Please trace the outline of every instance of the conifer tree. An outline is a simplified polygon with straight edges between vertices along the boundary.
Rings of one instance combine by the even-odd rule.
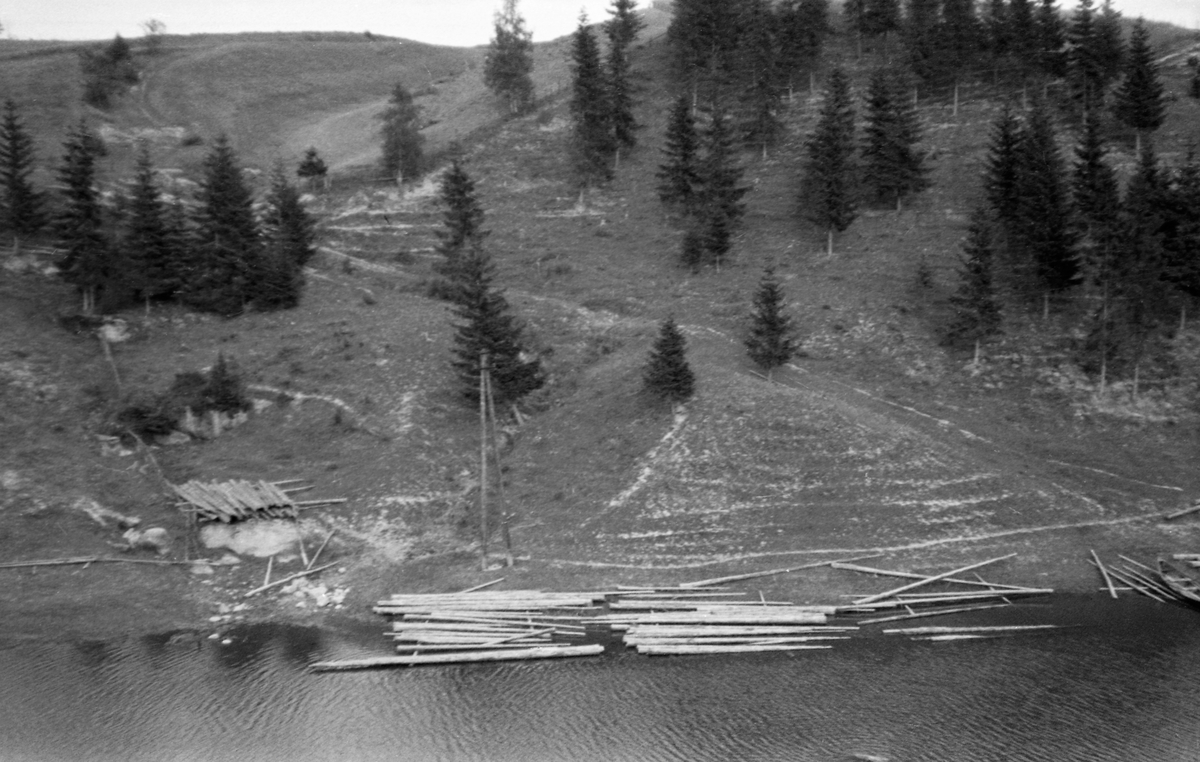
[[[54,222],[64,254],[59,263],[60,273],[66,281],[76,286],[82,297],[82,312],[89,315],[98,307],[115,302],[113,291],[118,290],[120,280],[125,274],[104,228],[104,214],[96,187],[95,140],[82,119],[68,135],[64,144],[65,152],[58,174],[64,200]]]
[[[1080,231],[1081,245],[1092,252],[1092,256],[1084,256],[1096,270],[1097,257],[1111,245],[1110,234],[1115,224],[1120,202],[1117,178],[1114,171],[1105,160],[1106,154],[1101,134],[1100,112],[1093,110],[1087,112],[1082,138],[1076,149],[1072,181],[1072,194]]]
[[[778,8],[777,17],[779,44],[780,48],[778,65],[782,74],[789,80],[804,69],[811,68],[820,55],[824,39],[829,32],[828,0],[784,0]]]
[[[715,86],[727,81],[734,71],[737,52],[740,40],[737,4],[722,0],[675,0],[672,17],[667,32],[667,39],[676,79],[688,88],[695,88],[703,81]]]
[[[425,137],[420,133],[420,109],[414,102],[411,94],[401,82],[394,86],[387,108],[378,116],[382,121],[381,136],[383,141],[381,162],[383,171],[387,176],[396,178],[397,184],[414,179],[420,174],[423,162],[422,145]]]
[[[683,265],[693,272],[698,272],[704,264],[706,257],[704,236],[695,220],[690,220],[685,229],[681,240],[680,253],[680,260]]]
[[[683,93],[674,100],[669,116],[663,152],[664,161],[656,172],[658,183],[657,189],[660,200],[665,206],[688,211],[694,205],[699,186],[698,164],[700,160],[698,135],[690,97],[687,93]]]
[[[1020,79],[1025,80],[1032,73],[1040,67],[1040,42],[1041,36],[1031,0],[1009,0],[1008,14],[1009,28],[1009,38],[1011,42],[1010,55],[1014,66],[1020,73]]]
[[[298,305],[304,284],[304,267],[315,254],[315,221],[309,214],[301,201],[299,192],[288,180],[281,163],[272,174],[271,186],[266,198],[267,206],[263,223],[264,249],[255,284],[255,306],[261,310],[287,309]]]
[[[850,94],[849,79],[841,69],[836,69],[831,73],[818,123],[806,143],[806,159],[802,184],[802,204],[812,222],[827,231],[828,252],[832,257],[834,232],[845,231],[857,216],[855,201],[856,171],[854,160],[855,141],[854,132],[855,117]]]
[[[306,181],[310,190],[315,190],[317,185],[323,182],[327,176],[328,168],[325,162],[319,155],[315,147],[308,147],[297,169],[297,175]]]
[[[980,58],[980,51],[983,44],[983,30],[975,9],[975,0],[943,0],[942,21],[938,31],[940,67],[950,75],[950,79],[957,82],[978,65]]]
[[[988,53],[991,65],[998,76],[998,69],[1010,52],[1012,44],[1008,6],[1005,0],[987,0],[982,7],[981,26],[984,46]]]
[[[739,61],[743,86],[740,99],[743,113],[741,120],[744,139],[748,145],[760,147],[763,157],[767,157],[767,148],[775,142],[782,129],[782,124],[778,115],[782,93],[779,86],[781,57],[775,27],[776,19],[771,7],[763,0],[748,0],[742,4],[743,41]]]
[[[1044,75],[1051,78],[1060,78],[1065,76],[1067,72],[1066,44],[1067,40],[1066,25],[1054,0],[1041,0],[1034,17],[1036,23],[1039,67]]]
[[[1092,0],[1080,0],[1067,32],[1069,46],[1067,52],[1068,74],[1071,87],[1071,95],[1079,109],[1085,114],[1102,105],[1105,85],[1105,64],[1101,57],[1103,53]]]
[[[509,115],[517,115],[527,112],[533,105],[532,60],[532,33],[525,28],[525,20],[517,10],[517,0],[504,0],[503,10],[497,13],[494,20],[494,34],[486,55],[484,71],[484,81],[489,90],[503,102]]]
[[[729,117],[718,107],[714,107],[707,128],[703,133],[704,155],[697,168],[700,182],[695,213],[702,232],[703,245],[709,262],[721,266],[731,247],[731,238],[745,213],[745,205],[741,200],[749,188],[740,185],[743,171],[738,162]]]
[[[166,222],[166,209],[157,183],[148,145],[142,142],[138,152],[134,179],[120,236],[121,247],[128,262],[130,272],[128,278],[137,298],[145,301],[174,295],[182,283],[184,262],[175,246]]]
[[[595,183],[610,180],[613,172],[612,159],[617,147],[604,73],[602,67],[598,45],[585,16],[581,15],[572,46],[572,94],[570,109],[573,120],[571,150],[576,179],[581,187],[588,188]]]
[[[991,236],[991,221],[985,205],[974,210],[960,260],[959,283],[956,293],[949,298],[954,309],[955,317],[946,335],[946,344],[958,347],[968,347],[999,332],[1001,323],[1001,315],[993,284],[993,244]]]
[[[446,287],[452,297],[457,293],[458,284],[462,276],[462,257],[479,247],[488,232],[483,230],[484,212],[476,197],[475,184],[458,160],[454,160],[442,176],[438,201],[443,207],[443,229],[436,231],[439,241],[437,249],[442,258],[435,269],[447,280]]]
[[[30,179],[35,161],[33,141],[23,125],[16,103],[11,99],[5,99],[3,114],[0,118],[0,216],[0,227],[13,235],[16,247],[22,238],[35,234],[47,224],[44,194],[35,189]]]
[[[630,47],[646,23],[636,14],[636,0],[613,0],[609,11],[611,18],[605,23],[604,30],[609,42],[607,61],[608,100],[610,107],[614,137],[620,147],[633,147],[636,143],[636,131],[639,127],[633,113],[633,100],[634,86],[631,77]]]
[[[673,403],[686,402],[694,394],[695,376],[686,359],[686,340],[673,318],[669,317],[660,324],[659,334],[654,344],[643,373],[644,384],[647,391],[657,397]]]
[[[476,240],[462,256],[461,293],[453,311],[460,322],[455,324],[453,365],[459,376],[464,397],[470,400],[478,399],[481,370],[481,354],[486,352],[493,392],[497,405],[511,404],[544,385],[545,379],[540,362],[536,357],[531,357],[523,345],[523,326],[500,291],[493,287],[494,267],[480,242]]]
[[[1023,132],[1022,126],[1009,105],[1005,104],[993,128],[991,141],[984,169],[984,189],[988,205],[995,217],[1006,230],[1011,230],[1017,220],[1018,189],[1017,184],[1019,159],[1018,154]]]
[[[919,117],[898,78],[887,70],[879,69],[872,74],[866,100],[866,120],[863,150],[863,170],[867,185],[877,199],[893,202],[899,212],[904,197],[924,189],[928,185],[927,172],[922,155],[914,149],[921,138]]]
[[[886,35],[900,28],[901,17],[899,0],[866,0],[863,9],[863,19],[862,23],[864,31],[868,36],[875,36]]]
[[[1178,290],[1188,297],[1195,298],[1200,297],[1200,161],[1193,146],[1189,150],[1185,162],[1174,171],[1170,179],[1168,196],[1163,205],[1166,219],[1166,233],[1163,244],[1165,257],[1164,276]]]
[[[204,175],[200,185],[194,237],[190,254],[189,271],[182,290],[183,301],[194,308],[227,316],[239,315],[255,298],[255,279],[263,252],[261,236],[253,208],[252,194],[245,182],[235,154],[226,135],[219,135],[204,162]]]
[[[1101,65],[1103,76],[1103,86],[1106,90],[1120,75],[1124,63],[1125,47],[1121,15],[1113,6],[1112,0],[1103,0],[1100,10],[1094,21],[1095,33],[1094,45],[1097,58]]]
[[[139,76],[129,44],[118,33],[111,42],[98,50],[83,50],[80,57],[81,70],[84,76],[84,100],[87,104],[100,109],[110,108],[112,97],[128,87],[137,83]]]
[[[1065,167],[1057,145],[1054,127],[1046,107],[1039,100],[1032,109],[1018,151],[1016,190],[1017,194],[1015,234],[1020,246],[1031,260],[1040,283],[1052,291],[1060,291],[1071,285],[1079,274],[1074,249],[1075,239],[1070,223],[1071,210]]]
[[[1166,107],[1163,85],[1159,78],[1157,65],[1154,60],[1154,54],[1149,42],[1149,35],[1143,19],[1139,18],[1135,23],[1131,33],[1124,71],[1124,78],[1115,94],[1114,113],[1117,119],[1136,132],[1139,154],[1143,135],[1158,129],[1165,119]]]
[[[764,272],[754,296],[750,332],[745,342],[750,358],[767,372],[769,380],[774,368],[784,365],[797,353],[798,344],[795,338],[791,317],[786,314],[782,286],[773,269],[769,266]]]
[[[909,0],[904,19],[903,30],[908,68],[918,77],[923,80],[934,79],[940,72],[940,54],[938,34],[939,30],[940,0]]]

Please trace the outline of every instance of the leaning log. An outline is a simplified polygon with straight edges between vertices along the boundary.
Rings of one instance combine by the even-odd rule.
[[[968,571],[1014,557],[1016,552],[1003,556],[972,564],[946,572],[921,579],[915,582],[855,601],[853,605],[860,606],[876,602],[895,596],[899,593],[903,592]]]

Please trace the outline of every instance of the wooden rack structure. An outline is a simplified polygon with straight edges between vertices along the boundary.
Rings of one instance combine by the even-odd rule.
[[[177,506],[186,511],[193,513],[198,520],[228,523],[255,518],[279,518],[296,519],[301,507],[342,503],[345,498],[301,501],[294,501],[289,494],[312,488],[306,486],[284,489],[280,485],[292,483],[298,480],[288,480],[276,482],[237,480],[221,482],[201,482],[192,480],[182,484],[171,484],[172,490],[183,500]]]

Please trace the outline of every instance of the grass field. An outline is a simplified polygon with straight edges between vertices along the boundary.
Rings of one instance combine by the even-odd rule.
[[[335,398],[356,412],[349,418],[322,401],[287,402],[273,391],[256,393],[272,405],[217,440],[123,456],[102,454],[97,435],[105,407],[118,395],[112,371],[95,339],[66,333],[54,318],[73,309],[68,289],[35,273],[5,273],[0,283],[0,436],[5,453],[0,490],[0,560],[108,553],[120,535],[78,510],[83,497],[172,530],[182,559],[186,521],[164,496],[160,479],[308,479],[316,496],[348,497],[346,505],[307,512],[300,526],[313,543],[337,529],[328,556],[345,564],[324,578],[349,589],[347,614],[388,592],[462,588],[480,581],[475,536],[476,418],[457,390],[448,360],[452,325],[447,306],[423,296],[439,214],[429,184],[405,191],[369,181],[374,120],[393,81],[410,78],[428,119],[427,146],[434,153],[459,139],[484,208],[500,279],[549,370],[550,384],[529,403],[527,423],[511,427],[504,482],[519,566],[505,572],[514,586],[557,588],[680,580],[878,551],[905,568],[933,568],[1016,548],[1022,557],[996,573],[1000,579],[1087,589],[1095,585],[1086,550],[1143,553],[1196,548],[1195,523],[1156,521],[1200,491],[1196,417],[1176,408],[1166,423],[1096,414],[1085,392],[1067,393],[1043,380],[1065,360],[1060,334],[1075,312],[1060,304],[1046,323],[1037,310],[1009,309],[1005,336],[976,368],[936,345],[998,95],[986,82],[966,90],[957,115],[948,94],[933,91],[918,102],[933,162],[933,187],[900,212],[868,209],[825,256],[823,235],[800,220],[795,200],[800,152],[820,102],[801,87],[787,109],[787,138],[766,157],[745,154],[749,214],[728,266],[694,275],[676,266],[679,233],[659,208],[653,185],[670,89],[659,15],[635,54],[643,131],[611,184],[594,192],[582,210],[566,169],[565,42],[549,43],[538,51],[539,108],[527,117],[503,122],[479,81],[481,53],[350,35],[266,35],[172,39],[139,88],[105,121],[116,135],[154,128],[159,165],[193,168],[206,148],[179,146],[165,130],[180,127],[206,138],[225,130],[249,166],[263,168],[315,145],[334,166],[334,188],[312,199],[324,246],[298,310],[223,320],[166,308],[126,314],[135,338],[112,349],[122,388],[166,389],[175,373],[204,368],[223,351],[261,388]],[[32,631],[92,628],[193,625],[262,580],[264,562],[249,559],[202,577],[180,569],[103,566],[1,571],[0,604]],[[0,43],[4,87],[53,96],[26,99],[44,157],[63,127],[82,113],[69,87],[73,52]],[[753,287],[768,262],[782,275],[807,354],[766,382],[739,347]],[[671,314],[684,326],[699,395],[676,415],[640,392],[642,365],[659,321]],[[818,602],[868,582],[826,570],[762,583],[773,594]],[[1200,136],[1200,104],[1182,97],[1173,103],[1160,154],[1171,159]],[[286,596],[255,602],[254,617],[310,616]],[[861,83],[875,60],[833,49]],[[127,145],[107,159],[110,182],[128,160]],[[1132,147],[1121,143],[1113,155],[1124,172],[1132,164]],[[932,286],[915,284],[922,259],[934,272]],[[1183,91],[1178,67],[1165,71],[1173,93]]]

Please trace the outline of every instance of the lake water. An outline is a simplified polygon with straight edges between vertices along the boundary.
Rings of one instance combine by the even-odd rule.
[[[1200,753],[1200,611],[1146,601],[1056,595],[1052,603],[915,621],[919,624],[1068,624],[1070,628],[1008,638],[947,643],[916,642],[872,628],[828,651],[736,656],[647,657],[625,652],[578,660],[501,663],[318,674],[305,671],[311,661],[387,652],[381,626],[334,634],[310,628],[258,625],[223,631],[227,643],[188,633],[167,633],[116,640],[68,643],[5,643],[0,634],[0,762],[209,762],[407,760],[514,762],[671,762],[891,760],[897,761],[1198,762]]]

